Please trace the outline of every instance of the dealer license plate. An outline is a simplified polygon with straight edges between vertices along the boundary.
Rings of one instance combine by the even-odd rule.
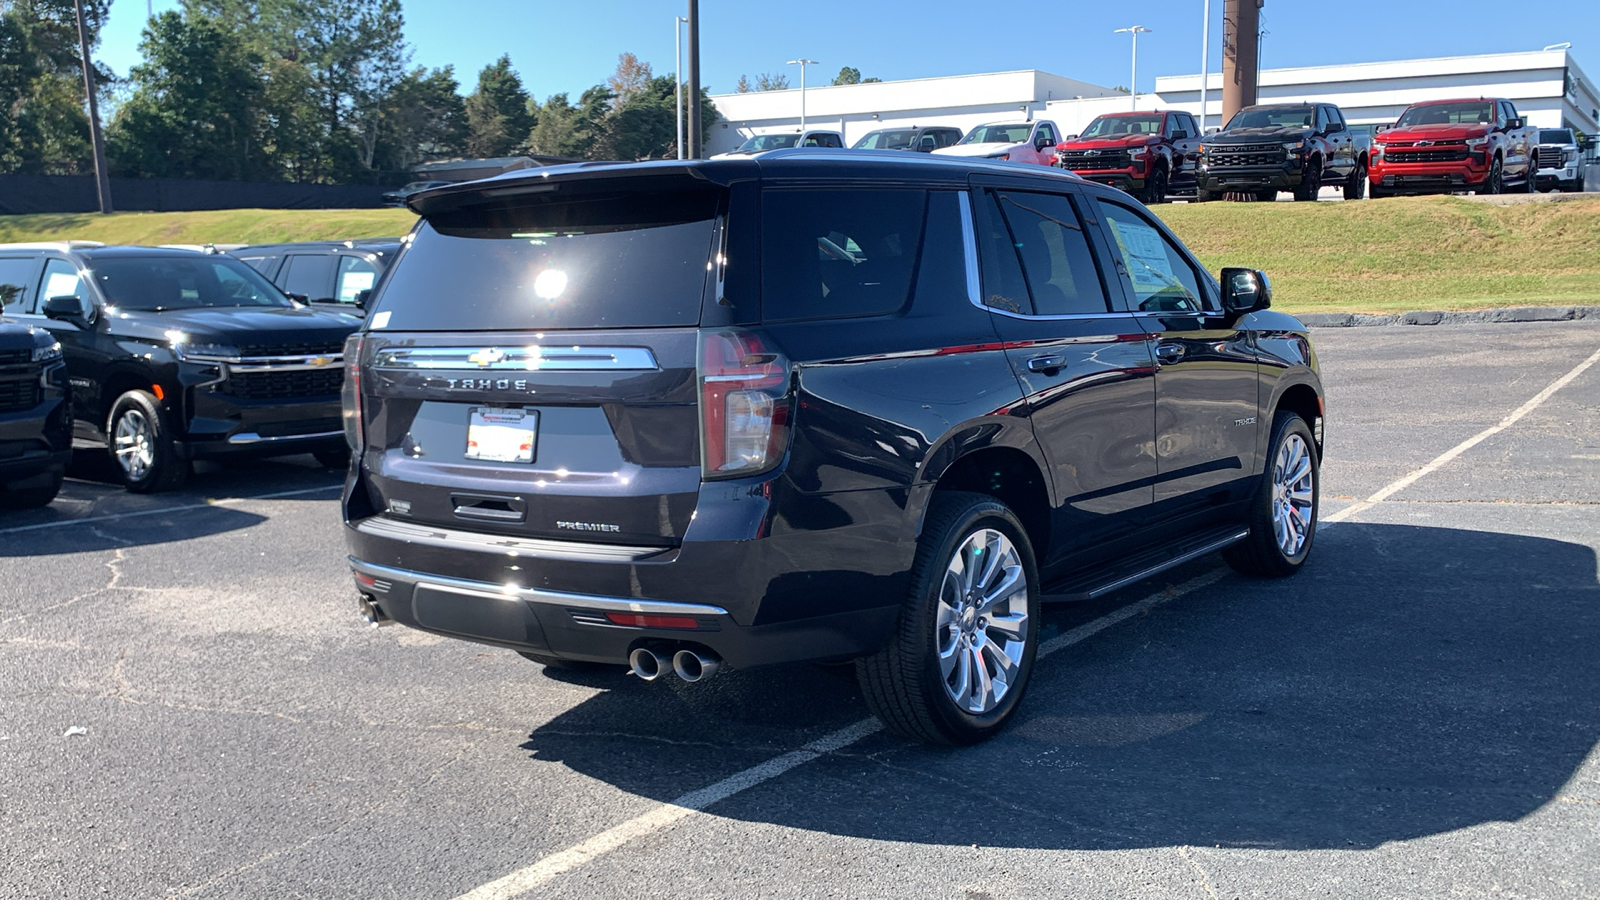
[[[469,423],[465,456],[469,459],[499,462],[533,462],[537,436],[538,412],[534,410],[499,408],[472,408],[469,413]]]

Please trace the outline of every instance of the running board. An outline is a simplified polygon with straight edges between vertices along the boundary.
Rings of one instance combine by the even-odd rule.
[[[1202,538],[1202,542],[1189,549],[1177,551],[1175,555],[1162,554],[1162,558],[1154,562],[1148,562],[1149,556],[1141,556],[1131,563],[1138,568],[1119,574],[1113,574],[1108,581],[1085,580],[1060,582],[1041,591],[1041,602],[1070,602],[1092,600],[1231,545],[1247,537],[1250,530],[1244,529],[1217,537]]]

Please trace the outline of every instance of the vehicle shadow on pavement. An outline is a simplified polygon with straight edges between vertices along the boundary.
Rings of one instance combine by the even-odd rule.
[[[1130,620],[1041,662],[1018,721],[998,738],[978,747],[945,751],[878,735],[714,806],[713,815],[877,840],[1007,847],[1106,849],[1167,846],[1356,849],[1526,816],[1557,796],[1600,739],[1600,595],[1594,550],[1580,544],[1509,534],[1411,526],[1347,524],[1323,532],[1314,562],[1293,580],[1263,581],[1231,577]],[[629,792],[664,802],[729,774],[764,745],[785,751],[866,714],[852,683],[821,670],[789,668],[730,673],[700,685],[626,684],[600,694],[534,731],[523,747]]]

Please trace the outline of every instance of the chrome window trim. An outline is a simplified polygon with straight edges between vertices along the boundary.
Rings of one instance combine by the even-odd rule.
[[[650,615],[710,616],[728,616],[727,610],[713,605],[597,596],[518,587],[511,585],[503,586],[441,576],[367,563],[351,557],[348,561],[356,571],[400,583],[471,596],[501,599],[518,599],[525,602],[566,609],[581,609]]]
[[[1090,313],[1039,315],[1027,315],[989,307],[981,301],[981,281],[977,255],[975,227],[969,190],[959,192],[961,199],[959,206],[962,228],[968,297],[973,306],[991,314],[1029,322],[1095,320],[1111,317],[1131,317],[1133,313],[1120,310],[1108,310],[1102,313]],[[1091,252],[1095,252],[1091,244]]]
[[[373,365],[378,369],[482,371],[506,370],[523,371],[660,371],[652,350],[644,347],[529,346],[490,349],[502,356],[483,362],[474,361],[470,357],[483,353],[486,347],[420,347],[386,348],[375,353]]]

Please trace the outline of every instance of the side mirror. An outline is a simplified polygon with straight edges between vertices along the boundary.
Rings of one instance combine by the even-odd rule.
[[[1506,126],[1508,130],[1518,130],[1524,128],[1524,119],[1520,116],[1509,119]]]
[[[1381,124],[1374,127],[1373,132],[1375,134],[1383,133],[1390,130],[1393,126],[1389,124]]]
[[[1177,141],[1186,140],[1191,137],[1187,131],[1183,130],[1177,130],[1171,135],[1171,140]]]
[[[1257,270],[1237,267],[1223,268],[1220,274],[1223,307],[1229,314],[1240,315],[1269,308],[1271,301],[1271,287],[1267,275]]]
[[[305,304],[309,303],[309,296],[302,293],[286,293],[287,297],[296,303]]]
[[[359,309],[366,310],[368,302],[372,293],[372,289],[363,289],[356,294],[354,305]]]
[[[1342,123],[1336,123],[1330,122],[1326,129],[1326,133],[1330,135],[1335,134],[1346,132],[1346,126]]]
[[[45,302],[42,310],[44,315],[49,319],[68,322],[84,329],[91,327],[90,317],[92,310],[84,300],[73,294],[49,297]]]

